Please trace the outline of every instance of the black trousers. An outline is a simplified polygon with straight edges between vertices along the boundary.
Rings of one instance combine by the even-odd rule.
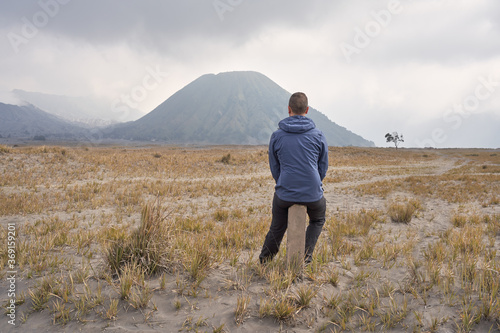
[[[288,208],[295,204],[300,204],[307,207],[307,213],[309,217],[309,224],[306,231],[305,250],[305,261],[310,263],[315,246],[320,235],[325,222],[326,206],[326,200],[323,196],[319,201],[307,203],[282,201],[275,192],[272,207],[272,219],[270,228],[266,236],[259,258],[261,263],[271,260],[277,254],[288,225]]]

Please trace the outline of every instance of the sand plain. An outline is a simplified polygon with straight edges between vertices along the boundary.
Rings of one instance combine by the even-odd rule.
[[[328,202],[327,221],[317,246],[313,263],[301,274],[286,267],[284,248],[271,264],[261,267],[257,257],[269,224],[274,183],[267,164],[267,146],[189,147],[153,146],[135,147],[119,146],[75,147],[59,145],[13,147],[4,145],[0,147],[0,260],[1,266],[0,301],[7,311],[0,324],[0,332],[371,332],[500,332],[500,150],[472,149],[408,149],[331,147],[329,171],[324,181],[325,196]],[[157,217],[166,228],[152,248],[135,257],[139,262],[116,270],[110,265],[109,254],[113,244],[124,244],[136,235],[146,206],[161,213]],[[15,326],[9,323],[9,305],[15,300]],[[152,262],[156,265],[154,274],[139,270]],[[15,298],[10,293],[10,276],[15,277]],[[9,241],[15,241],[14,251],[9,251]],[[15,228],[15,238],[9,238],[11,228]]]

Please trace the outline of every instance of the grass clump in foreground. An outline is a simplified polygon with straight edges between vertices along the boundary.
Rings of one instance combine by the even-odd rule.
[[[172,226],[167,222],[165,210],[158,202],[145,205],[142,210],[141,217],[140,226],[135,230],[128,237],[126,236],[110,243],[105,250],[105,255],[107,263],[113,272],[120,274],[125,266],[130,264],[137,265],[148,275],[152,275],[158,273],[160,269],[165,267],[169,259],[168,252],[171,236]]]

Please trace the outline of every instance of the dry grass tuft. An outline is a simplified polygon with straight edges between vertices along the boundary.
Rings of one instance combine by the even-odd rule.
[[[11,152],[11,148],[7,147],[9,146],[4,145],[0,145],[0,154],[6,154]]]
[[[406,223],[406,224],[410,223],[415,213],[421,206],[420,202],[415,199],[408,199],[403,202],[399,202],[399,200],[396,200],[389,203],[388,207],[387,212],[392,222],[402,223]]]
[[[105,257],[110,268],[117,273],[121,273],[124,265],[129,264],[136,264],[140,266],[148,276],[157,273],[162,269],[166,267],[169,259],[168,254],[172,233],[172,225],[167,222],[165,211],[158,201],[153,204],[148,204],[143,207],[141,216],[141,220],[139,228],[133,231],[130,236],[113,241],[111,241],[105,250]]]

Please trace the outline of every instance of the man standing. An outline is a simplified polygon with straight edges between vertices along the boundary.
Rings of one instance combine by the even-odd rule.
[[[297,92],[290,97],[288,109],[289,116],[279,122],[279,129],[272,134],[269,145],[269,162],[272,175],[276,182],[275,190],[272,207],[272,219],[270,228],[266,236],[259,258],[261,263],[269,261],[278,253],[280,245],[286,231],[288,222],[288,208],[295,204],[306,205],[309,218],[309,224],[306,231],[305,252],[305,262],[310,264],[315,246],[325,222],[326,201],[323,195],[322,181],[326,174],[328,167],[328,146],[324,134],[318,129],[310,118],[305,117],[309,110],[307,96],[303,93]]]

